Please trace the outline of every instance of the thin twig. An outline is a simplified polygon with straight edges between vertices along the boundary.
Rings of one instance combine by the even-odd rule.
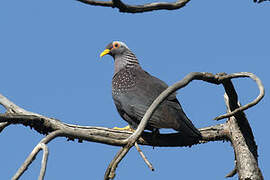
[[[120,149],[114,158],[111,162],[109,166],[106,171],[104,178],[104,180],[113,179],[115,176],[115,172],[117,167],[120,162],[125,156],[129,151],[132,146],[131,144],[127,144],[127,145]]]
[[[115,176],[115,172],[114,174],[110,173],[112,172],[112,168],[113,164],[120,155],[122,151],[120,150],[124,148],[122,147],[114,157],[114,158],[110,163],[106,170],[104,177],[104,180],[105,180],[113,179]]]
[[[234,169],[225,176],[227,178],[232,177],[237,174],[237,169],[236,164],[234,168]]]
[[[41,147],[43,151],[43,155],[41,165],[40,174],[38,180],[43,180],[45,175],[47,164],[48,157],[49,151],[47,145],[43,143],[40,143],[40,147]]]
[[[135,146],[137,150],[147,165],[150,169],[152,171],[154,171],[154,169],[152,165],[146,157],[142,151],[137,143],[138,142],[135,142]]]
[[[251,102],[234,110],[223,115],[221,115],[215,118],[215,120],[219,120],[230,117],[241,111],[243,111],[251,107],[252,107],[258,103],[264,96],[265,92],[264,87],[261,80],[255,75],[251,73],[246,72],[243,72],[239,73],[234,73],[220,78],[223,79],[230,79],[242,77],[249,77],[255,81],[258,87],[260,92],[256,99],[255,99]]]
[[[1,123],[0,124],[0,133],[8,126],[12,123],[7,122],[3,122]]]
[[[79,1],[86,4],[97,6],[112,7],[113,7],[113,2],[111,1],[103,1],[89,0],[77,0]]]
[[[44,149],[44,144],[45,145],[58,136],[59,136],[63,133],[62,130],[58,130],[51,133],[42,139],[36,146],[32,151],[25,161],[12,178],[12,180],[16,180],[19,179],[22,174],[26,171],[29,166],[33,161],[40,150],[43,149],[45,154],[43,155],[41,171],[40,172],[39,180],[42,180],[44,176],[46,169],[48,152],[47,150],[49,149],[45,148]]]

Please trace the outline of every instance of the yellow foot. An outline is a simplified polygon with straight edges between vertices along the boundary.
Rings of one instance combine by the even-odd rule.
[[[122,128],[116,127],[112,128],[114,129],[119,130],[124,130],[134,132],[136,130],[132,129],[129,125],[127,126]]]

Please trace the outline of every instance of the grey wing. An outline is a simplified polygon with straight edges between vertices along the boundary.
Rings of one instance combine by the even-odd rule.
[[[141,120],[149,107],[152,103],[168,86],[162,81],[152,76],[145,72],[141,73],[142,76],[138,79],[136,87],[132,90],[114,97],[114,100],[119,113],[131,126],[138,125]],[[169,118],[171,113],[167,111],[171,108],[167,105],[166,100],[159,107],[152,116],[148,122],[147,129],[160,128],[173,128],[178,125],[176,119],[174,118]],[[173,93],[168,99],[174,99],[177,97]],[[170,121],[169,119],[174,119]]]
[[[199,131],[193,124],[191,120],[187,117],[182,108],[178,100],[176,99],[172,100],[168,100],[167,102],[169,106],[170,106],[172,110],[172,114],[177,120],[177,126],[174,127],[175,130],[179,131],[188,136],[201,138],[201,135]]]
[[[149,98],[143,95],[145,93],[136,93],[136,91],[132,91],[127,93],[116,96],[113,97],[117,109],[121,117],[126,121],[127,121],[132,128],[137,128],[137,127],[144,115],[147,110],[151,104],[153,102],[149,101]],[[159,118],[160,119],[162,119],[159,113],[156,111],[148,122],[146,129],[153,130],[153,128],[161,128],[159,123],[158,125]]]
[[[176,97],[176,93],[174,93],[168,97],[161,106],[160,110],[163,111],[162,117],[166,119],[161,119],[159,123],[163,123],[161,122],[166,121],[168,126],[174,126],[170,128],[172,128],[185,134],[189,136],[197,137],[201,137],[201,135],[197,128],[195,127],[191,121],[186,115],[183,110],[180,103],[179,102]],[[153,82],[158,85],[155,86],[160,86],[161,93],[163,91],[168,87],[166,83],[157,78],[152,76]]]
[[[118,111],[123,118],[132,126],[136,128],[139,123],[150,106],[155,99],[168,87],[166,83],[157,78],[152,76],[145,72],[145,76],[141,76],[136,87],[132,90],[118,96],[114,98]],[[146,128],[150,130],[154,128],[171,128],[181,132],[189,136],[197,137],[201,136],[199,132],[185,114],[180,104],[176,98],[176,93],[174,93],[161,103],[160,105],[149,120]]]
[[[140,120],[137,118],[135,116],[132,112],[132,108],[129,105],[125,104],[126,99],[129,99],[125,96],[121,97],[117,96],[114,96],[113,99],[116,106],[118,112],[123,119],[128,122],[129,125],[134,129],[136,129],[138,124],[139,124]]]

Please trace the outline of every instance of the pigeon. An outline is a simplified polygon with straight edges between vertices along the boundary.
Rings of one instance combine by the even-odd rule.
[[[112,80],[112,96],[119,115],[130,125],[121,129],[136,129],[147,110],[153,102],[168,86],[165,82],[149,74],[149,73],[142,69],[138,60],[133,52],[128,47],[125,43],[118,41],[113,41],[107,45],[104,51],[99,55],[102,57],[108,54],[112,56],[114,60],[114,72]],[[157,131],[161,128],[168,128],[176,130],[184,136],[193,138],[200,139],[201,135],[199,131],[193,124],[186,115],[176,97],[176,93],[173,93],[159,105],[159,106],[148,121],[145,129],[153,132]]]

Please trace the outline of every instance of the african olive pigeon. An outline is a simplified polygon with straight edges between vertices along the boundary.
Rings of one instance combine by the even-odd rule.
[[[112,81],[112,96],[117,109],[121,117],[126,121],[132,129],[136,129],[148,108],[152,103],[168,86],[168,85],[159,79],[151,75],[142,69],[134,53],[129,49],[125,43],[118,41],[114,41],[107,45],[105,50],[99,55],[102,57],[107,54],[111,55],[114,59],[114,73]],[[171,128],[181,133],[185,136],[191,137],[196,139],[201,137],[200,133],[188,118],[184,112],[179,102],[176,98],[176,94],[174,93],[161,103],[160,105],[149,120],[146,127],[147,130],[155,131],[161,128]]]

